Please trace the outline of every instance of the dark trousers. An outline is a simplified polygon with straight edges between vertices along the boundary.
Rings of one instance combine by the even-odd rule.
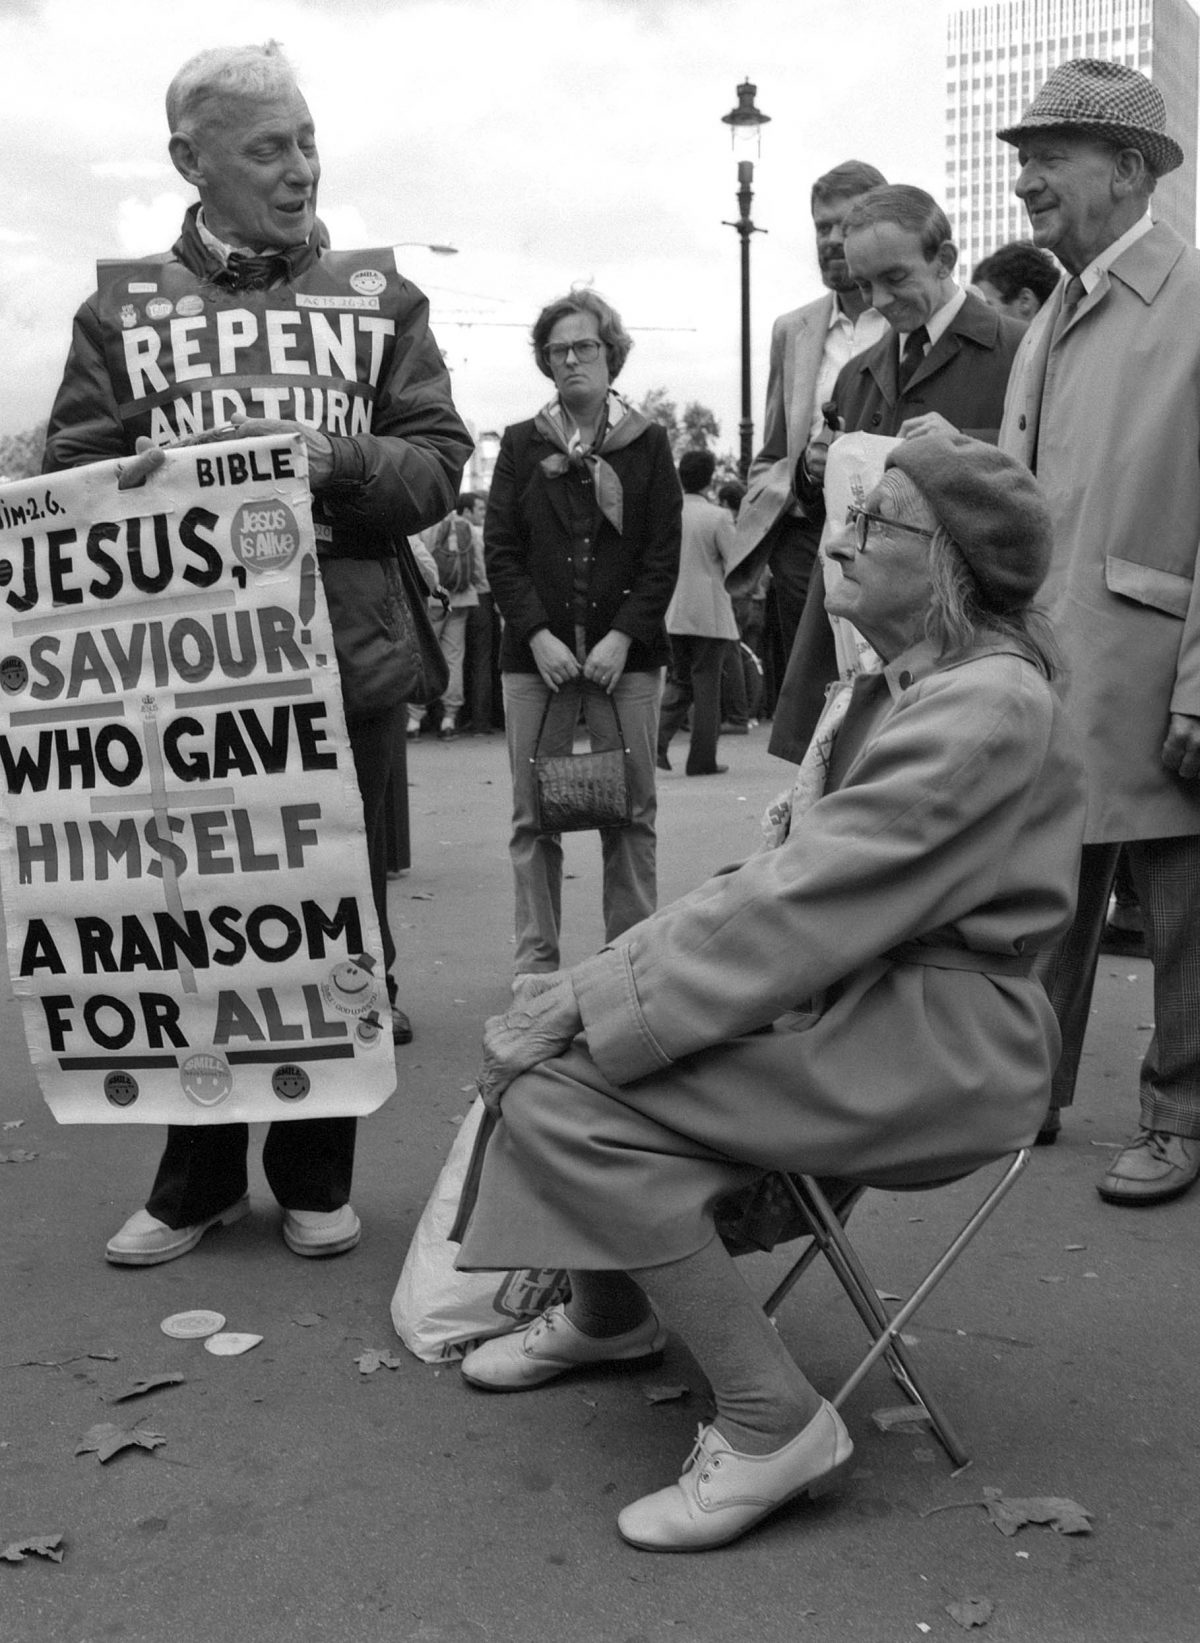
[[[779,521],[769,560],[771,579],[765,606],[765,625],[762,655],[766,679],[763,708],[772,713],[781,690],[810,585],[821,534],[821,524],[794,518]]]
[[[1125,846],[1132,878],[1144,916],[1148,949],[1154,968],[1154,1030],[1142,1061],[1140,1080],[1141,1122],[1147,1127],[1194,1138],[1200,1137],[1200,837],[1188,836],[1132,842]],[[1052,1108],[1072,1103],[1089,1015],[1094,980],[1120,844],[1084,845],[1081,862],[1077,911],[1072,926],[1053,949],[1039,956],[1037,971],[1050,998],[1063,1035],[1063,1049],[1052,1085]]]
[[[146,1206],[150,1213],[173,1228],[192,1225],[224,1210],[247,1191],[248,1126],[244,1124],[169,1125],[166,1144]],[[263,1150],[263,1168],[274,1196],[284,1208],[332,1212],[349,1201],[357,1119],[340,1117],[281,1121],[270,1124]],[[404,732],[404,711],[399,707],[380,717],[356,721],[347,726],[363,804],[373,898],[380,924],[385,967],[389,977],[396,954],[387,917],[387,840],[385,826],[385,802],[393,744]]]
[[[385,817],[384,824],[387,855],[387,872],[391,874],[408,870],[411,866],[411,846],[407,764],[407,740],[405,724],[398,725],[391,752],[391,763],[385,801]]]
[[[686,768],[689,774],[712,773],[715,767],[720,723],[720,692],[722,663],[730,641],[706,636],[671,634],[673,662],[671,676],[664,692],[660,714],[657,747],[660,758],[665,756],[671,740],[686,718],[690,706],[692,714],[692,729]]]
[[[763,687],[762,667],[757,656],[744,641],[727,641],[722,664],[721,688],[722,722],[732,725],[748,726],[750,720],[758,718],[761,710]]]
[[[461,714],[464,726],[477,734],[487,734],[493,727],[494,698],[493,685],[495,674],[493,658],[498,648],[497,620],[492,593],[480,591],[478,595],[479,605],[467,608],[465,642],[464,685],[465,704]]]

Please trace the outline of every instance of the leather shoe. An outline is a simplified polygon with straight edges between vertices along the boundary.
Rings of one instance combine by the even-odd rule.
[[[413,1030],[409,1016],[393,1002],[390,1010],[393,1044],[409,1044],[413,1038]]]
[[[534,1387],[573,1369],[607,1362],[646,1361],[660,1357],[668,1336],[653,1313],[633,1329],[617,1336],[593,1337],[577,1329],[566,1316],[563,1303],[550,1308],[525,1329],[489,1339],[462,1358],[461,1375],[472,1385],[488,1391],[516,1391]]]
[[[744,723],[726,722],[721,722],[718,733],[723,736],[733,735],[738,736],[748,735],[748,725]]]
[[[207,1231],[218,1226],[234,1224],[249,1213],[249,1196],[245,1195],[228,1208],[202,1221],[180,1228],[171,1228],[144,1208],[136,1211],[106,1245],[106,1259],[113,1264],[142,1266],[162,1263],[186,1254],[196,1246]]]
[[[678,1483],[625,1507],[616,1519],[620,1535],[633,1546],[654,1551],[701,1551],[733,1541],[787,1501],[806,1492],[810,1497],[823,1492],[851,1458],[854,1445],[837,1411],[824,1399],[819,1411],[794,1439],[778,1450],[759,1456],[742,1454],[731,1449],[714,1425],[699,1427],[696,1444]]]
[[[686,775],[690,777],[697,776],[718,775],[727,773],[729,767],[726,765],[718,764],[710,768],[694,770],[690,769],[686,770]]]
[[[656,755],[656,768],[660,770],[671,771],[672,767],[666,752],[659,750]]]
[[[347,1204],[332,1212],[321,1212],[284,1209],[282,1236],[288,1248],[298,1255],[316,1258],[336,1255],[354,1248],[361,1239],[361,1221],[351,1206]]]
[[[1056,1144],[1062,1127],[1061,1116],[1061,1109],[1052,1106],[1048,1111],[1045,1119],[1035,1138],[1035,1146],[1047,1146]]]
[[[1157,1204],[1173,1198],[1187,1190],[1200,1175],[1200,1140],[1182,1137],[1163,1131],[1141,1128],[1131,1145],[1118,1154],[1098,1185],[1097,1191],[1104,1200],[1119,1205]]]
[[[1104,954],[1122,956],[1149,957],[1144,931],[1125,928],[1109,922],[1104,926],[1099,945],[1099,951]]]

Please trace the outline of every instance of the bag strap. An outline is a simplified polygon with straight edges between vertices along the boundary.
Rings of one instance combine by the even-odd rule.
[[[530,757],[530,763],[534,762],[538,756],[541,741],[550,708],[556,693],[548,691],[533,751]],[[603,692],[611,707],[618,732],[622,749],[627,756],[631,753],[626,743],[622,724],[620,720],[615,698],[611,693]],[[579,683],[581,701],[583,692],[589,689],[598,690],[602,688],[581,677]]]

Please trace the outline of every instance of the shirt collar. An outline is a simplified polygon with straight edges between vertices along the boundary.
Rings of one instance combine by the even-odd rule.
[[[1148,232],[1154,225],[1149,207],[1145,214],[1122,235],[1108,246],[1090,263],[1085,267],[1080,276],[1085,292],[1090,294],[1105,273],[1122,253]]]
[[[204,245],[220,262],[222,266],[227,265],[231,253],[235,252],[247,256],[256,255],[251,249],[245,246],[229,245],[221,240],[207,227],[202,206],[197,214],[195,221],[197,231]]]
[[[948,299],[925,323],[930,348],[938,341],[948,328],[961,309],[966,299],[966,289],[951,281],[952,293]],[[902,353],[908,333],[899,333],[901,340],[900,348]]]

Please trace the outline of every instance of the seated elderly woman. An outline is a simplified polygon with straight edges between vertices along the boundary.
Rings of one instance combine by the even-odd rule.
[[[845,575],[829,604],[863,631],[886,665],[856,682],[830,751],[823,793],[794,816],[784,841],[682,897],[487,1026],[482,1091],[497,1120],[477,1149],[457,1228],[462,1268],[567,1267],[571,1296],[522,1332],[488,1341],[464,1357],[461,1372],[474,1387],[515,1392],[585,1365],[645,1357],[662,1349],[669,1321],[708,1375],[716,1406],[677,1482],[624,1508],[617,1525],[627,1542],[647,1550],[697,1551],[733,1540],[786,1500],[828,1483],[853,1452],[845,1424],[797,1368],[714,1232],[715,1203],[774,1168],[895,1186],[953,1178],[1032,1140],[1044,1115],[1059,1034],[1031,960],[1070,921],[1082,825],[1082,777],[1054,690],[1050,641],[1031,603],[1047,570],[1050,520],[1031,474],[989,445],[935,433],[896,446],[884,477],[830,548]]]

